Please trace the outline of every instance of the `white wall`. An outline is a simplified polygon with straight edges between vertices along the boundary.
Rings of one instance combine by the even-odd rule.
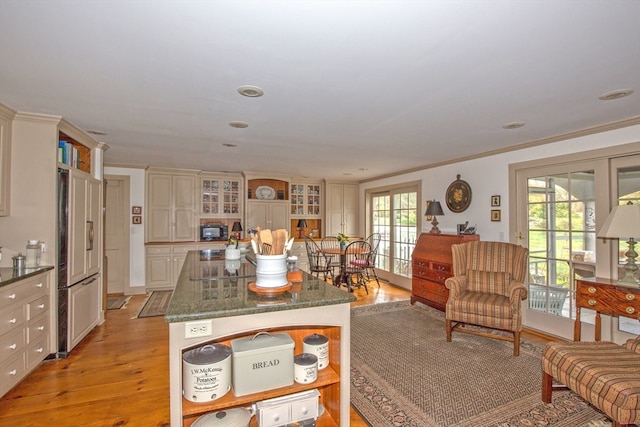
[[[130,231],[130,288],[140,287],[142,291],[138,292],[132,288],[133,293],[144,293],[145,279],[145,260],[144,233],[144,220],[142,224],[133,224],[129,223]],[[142,212],[145,213],[145,170],[137,168],[104,167],[104,175],[118,175],[130,177],[130,206],[142,206]]]
[[[365,190],[417,180],[422,180],[422,210],[424,214],[424,201],[436,199],[441,202],[445,215],[437,218],[442,233],[456,233],[456,225],[468,221],[470,225],[477,225],[482,240],[515,241],[515,236],[509,236],[509,165],[516,163],[632,143],[637,144],[640,151],[640,124],[629,127],[576,138],[525,149],[423,170],[365,183],[360,185],[360,211],[364,213],[365,199]],[[446,207],[445,194],[448,187],[456,178],[457,173],[470,185],[472,192],[472,200],[468,209],[461,213],[453,213]],[[493,223],[490,218],[490,209],[500,209],[502,221]],[[491,195],[501,195],[501,207],[491,208]],[[431,223],[425,221],[423,216],[422,232],[428,232],[431,228]],[[364,233],[365,217],[360,217],[360,233]],[[425,153],[425,162],[428,162],[428,153]]]

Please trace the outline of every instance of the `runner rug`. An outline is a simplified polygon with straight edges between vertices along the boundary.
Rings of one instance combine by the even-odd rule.
[[[153,291],[136,317],[140,318],[160,316],[164,316],[173,292],[174,291]]]
[[[108,297],[107,300],[107,310],[112,310],[119,309],[123,308],[130,298],[130,296],[118,296],[116,297]]]
[[[446,342],[444,313],[420,304],[411,306],[407,300],[401,302],[354,307],[352,311],[351,336],[351,404],[370,426],[451,427],[483,427],[548,426],[565,427],[610,425],[605,416],[572,392],[554,392],[552,404],[544,404],[541,400],[541,366],[542,346],[526,341],[521,342],[520,357],[514,357],[512,343],[461,333],[454,333],[452,342]]]

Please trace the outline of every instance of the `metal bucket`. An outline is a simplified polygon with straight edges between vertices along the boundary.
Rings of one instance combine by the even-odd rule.
[[[192,402],[209,402],[217,399],[223,396],[230,390],[232,370],[231,369],[231,348],[225,345],[214,343],[190,350],[184,353],[183,358],[183,396],[188,400]]]

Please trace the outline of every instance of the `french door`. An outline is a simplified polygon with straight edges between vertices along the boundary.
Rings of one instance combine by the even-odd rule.
[[[386,279],[401,285],[410,284],[411,272],[411,257],[417,239],[419,227],[418,221],[419,217],[418,208],[418,189],[412,186],[374,193],[370,194],[370,210],[371,214],[370,229],[372,233],[380,233],[381,239],[376,262],[376,267],[379,271],[388,272],[380,274]]]
[[[616,278],[618,242],[612,243],[597,237],[597,233],[610,211],[610,206],[633,199],[637,202],[640,198],[639,155],[607,159],[607,158],[560,163],[550,166],[536,166],[516,170],[516,227],[519,243],[529,248],[529,294],[524,312],[523,321],[526,326],[569,339],[573,339],[573,321],[576,312],[575,301],[575,279],[593,277],[609,277]],[[589,310],[581,310],[582,322],[593,323],[594,313]],[[626,320],[620,324],[627,329],[634,329]],[[623,184],[618,184],[619,176],[623,176]]]

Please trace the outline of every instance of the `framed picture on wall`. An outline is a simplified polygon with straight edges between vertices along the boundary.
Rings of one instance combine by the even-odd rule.
[[[132,209],[132,214],[135,215],[141,215],[142,211],[142,207],[140,206],[133,206]]]
[[[491,196],[491,206],[494,207],[499,207],[501,203],[501,197],[498,195],[495,195]]]
[[[142,222],[142,217],[138,215],[134,215],[136,216],[132,216],[132,223],[135,224],[141,224]]]
[[[491,221],[501,221],[501,210],[497,209],[495,210],[491,210]]]

